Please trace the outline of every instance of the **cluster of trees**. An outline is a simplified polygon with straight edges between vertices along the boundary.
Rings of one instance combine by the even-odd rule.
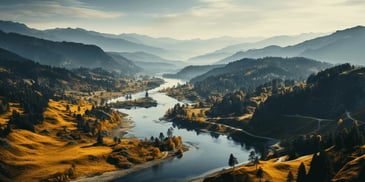
[[[254,90],[246,92],[243,90],[239,90],[235,92],[224,95],[222,99],[214,100],[211,109],[210,107],[209,115],[213,116],[241,116],[241,115],[254,112],[256,107],[258,107],[261,102],[265,101],[268,96],[272,95],[283,94],[290,91],[292,87],[296,84],[295,80],[274,79],[257,87]]]
[[[155,137],[151,136],[150,139],[145,139],[142,143],[145,145],[151,145],[160,149],[160,151],[173,151],[177,150],[178,151],[183,149],[181,149],[182,145],[182,137],[180,136],[174,136],[172,135],[172,131],[170,128],[168,131],[168,135],[166,136],[161,132],[158,137]],[[181,150],[180,152],[182,153]]]
[[[294,159],[300,156],[306,155],[318,152],[322,148],[323,144],[322,137],[319,135],[305,135],[303,136],[299,136],[289,141],[285,141],[281,144],[286,148],[288,155],[289,153],[289,159]]]
[[[9,77],[1,77],[0,84],[0,96],[5,98],[9,101],[19,103],[23,113],[21,114],[14,111],[12,116],[8,124],[7,123],[8,127],[14,127],[34,131],[34,125],[43,122],[43,113],[48,105],[48,99],[52,97],[53,92],[47,88],[42,87],[36,84],[31,85],[22,80],[18,80],[10,81],[6,79]],[[9,109],[8,104],[4,103],[7,110]]]
[[[106,106],[96,106],[98,107],[93,106],[91,110],[86,110],[84,114],[84,115],[79,114],[75,115],[76,123],[77,121],[77,128],[83,132],[86,133],[90,133],[91,136],[96,136],[97,138],[97,144],[103,145],[104,144],[103,139],[104,134],[102,131],[102,124],[105,120],[109,120],[111,122],[116,122],[121,120],[120,115],[116,113],[109,106],[105,105]],[[89,117],[99,118],[95,120],[89,119],[84,119]],[[114,140],[116,143],[121,140],[119,138],[119,140],[115,138]]]
[[[0,98],[1,99],[0,102],[0,114],[2,114],[8,111],[9,109],[9,104],[6,98]]]
[[[365,69],[363,68],[350,71],[353,67],[347,64],[344,64],[318,73],[316,76],[309,77],[307,86],[303,87],[294,88],[292,92],[269,97],[264,103],[257,107],[250,124],[257,131],[273,128],[273,126],[281,126],[289,128],[294,126],[287,126],[291,124],[284,121],[281,117],[288,114],[299,114],[309,116],[313,116],[321,118],[337,118],[348,110],[357,110],[362,108],[364,102],[363,91],[365,88],[364,82],[365,78],[359,75],[365,73]],[[347,74],[338,74],[345,70],[347,70]]]
[[[315,84],[323,81],[332,77],[338,76],[339,75],[344,72],[352,70],[356,68],[352,65],[348,63],[347,63],[345,64],[344,64],[329,68],[323,71],[316,74],[313,74],[309,76],[307,80],[307,84]]]
[[[244,59],[239,61],[233,62],[222,68],[219,68],[212,70],[207,73],[192,79],[194,86],[194,90],[204,97],[212,95],[223,95],[234,91],[240,89],[245,92],[249,92],[255,90],[259,86],[263,84],[279,78],[285,78],[288,80],[303,80],[309,76],[315,69],[319,70],[330,66],[327,64],[303,58],[289,58],[267,57],[260,59]]]
[[[168,111],[166,113],[167,116],[170,117],[182,117],[187,116],[187,112],[188,104],[182,104],[178,103],[172,108],[168,109]]]
[[[299,167],[297,177],[297,182],[321,182],[330,181],[337,172],[347,163],[353,159],[349,156],[356,152],[360,146],[365,145],[365,130],[364,125],[359,126],[355,124],[351,129],[344,128],[343,130],[334,132],[334,133],[321,136],[317,135],[311,136],[301,136],[293,140],[292,144],[288,144],[284,143],[285,148],[286,148],[289,155],[290,159],[309,154],[314,153],[309,167],[309,171],[307,173],[303,162]],[[332,146],[335,147],[330,151],[323,150]],[[361,177],[363,179],[358,181],[363,181],[365,178]]]
[[[334,174],[333,166],[326,152],[322,150],[318,153],[314,153],[312,159],[310,163],[310,167],[308,173],[307,173],[305,165],[302,162],[299,166],[297,176],[297,182],[326,182],[331,180],[335,173]],[[290,178],[288,174],[288,179]]]
[[[232,116],[230,115],[239,116],[248,113],[249,113],[247,106],[249,102],[251,101],[247,100],[246,94],[242,91],[236,91],[238,92],[227,94],[225,95],[221,101],[217,102],[214,103],[209,112],[209,115],[214,117],[215,116]]]
[[[179,84],[170,88],[166,88],[161,91],[165,92],[168,95],[172,97],[174,97],[178,99],[187,99],[191,101],[197,101],[201,100],[201,98],[197,92],[193,89],[194,87],[194,85],[189,83],[188,83],[181,85]]]
[[[85,120],[84,116],[80,115],[82,114],[77,114],[76,116],[77,128],[85,133],[91,133],[92,136],[96,136],[101,127],[101,125],[100,121],[96,120],[90,120],[92,119]]]

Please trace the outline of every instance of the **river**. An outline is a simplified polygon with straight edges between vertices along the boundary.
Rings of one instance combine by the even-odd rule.
[[[173,135],[182,137],[184,143],[190,147],[189,151],[185,152],[182,158],[176,158],[160,164],[156,166],[139,171],[128,175],[113,181],[120,182],[151,182],[155,181],[164,182],[173,182],[188,181],[191,179],[203,176],[211,172],[219,170],[224,168],[228,168],[228,159],[231,152],[238,159],[239,163],[246,162],[251,148],[242,144],[235,142],[223,135],[217,137],[207,132],[202,132],[190,131],[183,129],[174,128]],[[158,103],[157,107],[146,108],[122,109],[118,111],[128,114],[129,119],[132,120],[135,126],[127,132],[129,133],[123,137],[134,137],[142,139],[146,137],[158,136],[161,131],[166,135],[168,128],[173,127],[173,124],[162,119],[166,111],[178,103],[187,103],[189,101],[181,102],[162,93],[157,92],[163,88],[171,87],[179,83],[184,83],[180,80],[172,79],[165,79],[165,83],[159,87],[149,91],[149,96],[156,100]],[[145,96],[145,92],[140,92],[132,95],[132,99],[140,98]],[[110,101],[125,100],[124,96]]]

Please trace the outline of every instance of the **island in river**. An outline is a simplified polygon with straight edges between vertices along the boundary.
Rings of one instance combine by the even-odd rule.
[[[136,107],[145,107],[143,108],[156,107],[157,105],[157,101],[150,97],[146,97],[142,98],[132,100],[120,101],[119,101],[111,103],[109,105],[114,108],[119,109],[130,109]]]

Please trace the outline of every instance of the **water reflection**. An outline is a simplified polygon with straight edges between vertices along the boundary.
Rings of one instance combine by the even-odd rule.
[[[182,136],[184,144],[189,145],[189,151],[185,152],[181,159],[177,158],[138,172],[130,174],[114,181],[131,181],[136,182],[149,181],[183,181],[203,175],[213,170],[217,170],[228,167],[228,157],[232,152],[237,158],[240,163],[248,161],[249,152],[253,148],[242,140],[234,141],[231,139],[239,138],[239,135],[233,135],[228,137],[222,136],[218,133],[214,132],[201,131],[193,126],[184,125],[183,123],[174,123],[166,121],[163,117],[166,111],[177,103],[186,104],[157,91],[163,88],[172,86],[183,82],[173,79],[166,79],[166,83],[158,88],[149,91],[149,96],[156,100],[158,103],[157,107],[149,108],[137,108],[129,110],[120,109],[120,111],[129,115],[129,116],[136,126],[129,131],[127,136],[133,136],[141,139],[148,138],[152,136],[158,136],[160,132],[166,133],[172,126],[174,136]],[[145,96],[145,91],[131,95],[137,99]],[[113,101],[119,100],[115,98]],[[124,100],[124,97],[119,98]]]

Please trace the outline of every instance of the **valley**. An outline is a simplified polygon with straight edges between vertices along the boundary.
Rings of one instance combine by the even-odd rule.
[[[69,28],[35,29],[21,23],[0,20],[0,181],[40,181],[44,182],[85,181],[132,181],[136,182],[153,181],[205,181],[209,182],[222,181],[315,181],[319,182],[336,181],[364,181],[365,129],[365,82],[364,53],[361,49],[364,44],[365,30],[363,26],[356,26],[329,33],[311,33],[266,37],[225,37],[183,40],[130,33],[115,34],[98,32],[80,28]]]

